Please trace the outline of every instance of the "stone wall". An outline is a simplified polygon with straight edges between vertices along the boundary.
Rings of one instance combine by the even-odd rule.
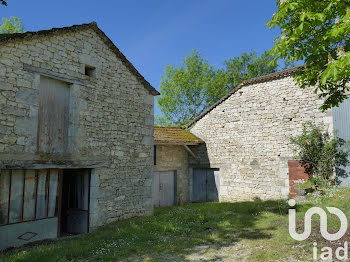
[[[38,121],[38,115],[40,72],[46,72],[56,77],[66,79],[70,83],[69,148],[69,156],[64,156],[72,160],[93,160],[110,161],[109,168],[97,168],[92,171],[92,185],[90,227],[93,228],[115,220],[135,216],[152,214],[153,210],[152,198],[153,152],[153,97],[130,70],[121,62],[111,50],[93,30],[88,28],[80,31],[59,33],[48,36],[38,36],[10,41],[0,45],[0,161],[17,160],[25,161],[50,159],[51,156],[37,155],[36,150],[36,140]],[[96,67],[95,76],[91,77],[85,75],[85,65]]]
[[[189,179],[188,158],[188,154],[184,146],[176,145],[156,145],[156,164],[154,170],[158,172],[165,171],[177,171],[177,203],[180,204],[185,203],[189,201]]]
[[[333,129],[331,111],[323,113],[318,109],[323,102],[317,98],[312,89],[300,89],[293,82],[290,76],[285,78],[244,86],[194,124],[191,132],[205,141],[209,160],[211,168],[220,168],[220,201],[231,201],[252,200],[257,198],[264,199],[274,199],[287,198],[289,193],[288,168],[288,160],[293,158],[293,154],[289,140],[290,136],[295,136],[301,132],[303,123],[310,120],[322,125],[332,133]]]

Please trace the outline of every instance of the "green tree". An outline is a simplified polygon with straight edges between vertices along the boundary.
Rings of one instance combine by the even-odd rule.
[[[300,160],[310,178],[312,177],[315,183],[321,186],[324,185],[330,184],[332,179],[332,175],[335,167],[338,176],[346,176],[344,168],[349,162],[347,158],[349,151],[349,142],[343,140],[339,138],[333,138],[321,127],[309,121],[303,124],[303,128],[302,132],[299,136],[291,137],[291,142],[293,146],[293,149],[296,154],[296,158]]]
[[[259,57],[255,51],[252,51],[248,53],[245,52],[240,55],[230,59],[224,61],[224,65],[226,69],[226,72],[229,77],[229,85],[230,89],[232,89],[240,84],[245,80],[264,75],[278,71],[278,65],[277,60],[273,57],[269,55],[266,51]]]
[[[3,5],[7,6],[7,2],[4,0],[0,0],[0,4]]]
[[[21,33],[23,32],[23,28],[21,19],[16,17],[10,17],[10,19],[2,18],[2,22],[0,25],[0,34],[6,34],[17,33]]]
[[[155,121],[156,125],[184,125],[224,96],[231,90],[240,84],[245,80],[275,72],[278,70],[278,64],[274,57],[271,57],[268,52],[265,52],[259,57],[256,52],[242,53],[241,55],[228,60],[224,61],[224,69],[214,69],[213,66],[209,65],[207,60],[203,59],[198,51],[193,50],[191,54],[187,56],[180,67],[166,66],[165,75],[162,79],[161,84],[161,95],[158,99],[158,106],[163,115],[157,115]],[[285,67],[293,66],[293,63],[285,63]]]
[[[174,125],[178,126],[185,125],[189,121],[202,112],[209,106],[225,95],[228,91],[227,86],[228,78],[223,70],[216,70],[213,66],[209,65],[208,61],[201,57],[201,53],[193,49],[190,54],[186,56],[182,63],[179,67],[170,65],[166,67],[164,76],[162,76],[160,87],[161,91],[161,95],[157,100],[158,106],[163,115],[156,117],[156,125]]]
[[[339,104],[346,98],[345,93],[350,88],[345,86],[350,80],[350,0],[277,0],[278,11],[273,16],[271,20],[266,23],[270,28],[280,27],[282,34],[275,39],[275,45],[271,51],[272,56],[289,61],[304,61],[305,66],[300,68],[293,76],[301,88],[314,87],[319,96],[325,99],[321,109],[325,110]]]

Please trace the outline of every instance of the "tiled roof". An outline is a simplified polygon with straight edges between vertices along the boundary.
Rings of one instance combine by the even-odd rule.
[[[5,43],[10,41],[14,41],[23,39],[28,40],[35,37],[46,36],[57,34],[82,30],[87,29],[91,29],[95,31],[101,38],[104,42],[123,63],[139,80],[149,92],[153,95],[159,95],[159,92],[146,80],[144,78],[131,63],[105,34],[102,30],[98,28],[96,21],[91,23],[78,25],[69,26],[71,27],[54,28],[47,30],[42,30],[38,31],[21,33],[11,34],[0,34],[0,44]]]
[[[188,124],[187,123],[186,128],[188,128],[198,121],[215,108],[226,100],[240,89],[245,86],[253,84],[261,83],[286,77],[297,71],[302,66],[299,66],[280,71],[263,76],[257,77],[243,81],[244,82],[235,88],[222,98],[211,106],[206,110],[195,118]]]
[[[247,85],[265,82],[272,80],[283,78],[289,76],[293,73],[297,71],[298,69],[302,67],[303,66],[297,66],[292,68],[276,72],[266,75],[246,80],[241,84],[245,86]]]
[[[196,145],[204,142],[202,140],[191,133],[182,128],[178,127],[160,127],[156,126],[155,128],[154,126],[154,143],[160,145],[158,144],[179,145]]]

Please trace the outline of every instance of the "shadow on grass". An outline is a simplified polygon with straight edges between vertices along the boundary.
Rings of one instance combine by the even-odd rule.
[[[232,245],[244,239],[267,239],[271,238],[270,232],[279,226],[278,221],[282,217],[287,216],[289,207],[285,201],[258,201],[254,202],[220,203],[202,203],[156,209],[153,217],[138,217],[112,223],[93,232],[73,239],[63,239],[51,244],[38,246],[31,248],[15,250],[5,254],[0,258],[9,261],[40,261],[97,260],[112,261],[125,259],[130,260],[147,260],[154,261],[161,260],[160,256],[168,255],[170,260],[186,260],[186,256],[192,252],[194,247],[211,243],[222,246]],[[276,219],[276,223],[270,219]]]

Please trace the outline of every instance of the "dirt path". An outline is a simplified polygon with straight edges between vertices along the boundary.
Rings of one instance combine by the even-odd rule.
[[[133,257],[122,261],[151,261],[172,262],[176,262],[185,261],[193,262],[226,261],[228,262],[235,261],[249,262],[254,260],[249,258],[255,251],[260,250],[264,247],[262,246],[258,246],[252,247],[248,245],[241,243],[234,243],[231,245],[222,245],[214,244],[202,245],[187,249],[183,252],[187,254],[179,256],[167,254],[162,254],[155,258],[143,257]],[[276,260],[276,262],[297,262],[301,261],[293,257],[288,257],[280,260]]]

